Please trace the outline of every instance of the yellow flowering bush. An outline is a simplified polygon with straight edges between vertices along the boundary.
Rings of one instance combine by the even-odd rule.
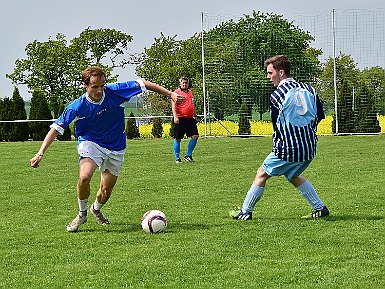
[[[214,121],[207,123],[206,132],[207,136],[228,136],[232,134],[237,135],[238,133],[238,122],[223,120],[225,121]],[[251,120],[250,122],[252,135],[273,135],[273,129],[272,125],[270,121],[261,121]],[[324,135],[328,135],[332,134],[332,126],[333,116],[325,116],[327,117],[318,124],[317,134]],[[154,138],[151,133],[152,129],[152,123],[147,125],[139,125],[139,131],[142,138]],[[171,125],[170,123],[163,123],[163,133],[162,137],[167,138],[171,137],[169,133]],[[381,128],[381,132],[385,132],[385,116],[377,115]],[[198,131],[200,136],[205,136],[205,125],[203,121],[198,124]]]
[[[139,125],[139,130],[141,138],[153,138],[152,134],[151,133],[152,128],[152,124],[148,124],[146,125]]]
[[[318,125],[317,130],[317,134],[332,134],[332,126],[333,116],[326,116],[325,119],[321,120]]]
[[[209,123],[207,123],[206,133],[207,135],[216,136],[227,136],[231,135],[229,131],[233,134],[237,134],[238,128],[238,123],[236,122],[228,121],[224,121],[217,122],[219,121],[212,121]],[[200,135],[204,136],[204,124],[203,122],[198,124],[198,131]]]
[[[379,122],[379,124],[381,128],[381,132],[385,132],[385,116],[379,115],[377,115],[377,118]]]
[[[152,130],[153,124],[151,123],[152,124],[143,125],[139,125],[139,130],[141,138],[154,138],[154,136],[152,134]],[[162,138],[166,138],[170,137],[169,133],[171,125],[170,123],[164,123],[162,124],[163,128],[163,131]]]
[[[271,122],[267,121],[256,121],[252,120],[251,122],[250,120],[251,128],[251,134],[254,135],[272,135],[273,133],[273,127]]]
[[[319,123],[317,133],[320,134],[332,134],[332,128],[333,116],[326,116],[326,118]],[[385,132],[385,116],[379,115],[377,115],[377,118],[379,122],[379,124],[381,128],[381,132]]]

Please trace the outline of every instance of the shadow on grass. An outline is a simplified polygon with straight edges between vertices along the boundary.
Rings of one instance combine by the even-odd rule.
[[[141,225],[136,223],[114,223],[108,226],[94,226],[91,228],[82,227],[75,233],[78,234],[94,232],[109,232],[122,233],[135,232],[142,231]],[[213,228],[223,226],[223,224],[213,224],[191,223],[173,223],[175,222],[169,224],[167,230],[163,233],[176,233],[186,231],[192,231],[209,230]],[[385,216],[375,215],[331,215],[326,217],[315,219],[303,220],[307,222],[322,221],[329,222],[348,221],[363,220],[372,221],[383,220]],[[281,218],[276,218],[273,217],[268,220],[284,220]],[[285,218],[285,220],[295,219],[298,220],[298,217],[294,217],[290,218]],[[255,223],[254,219],[253,221],[247,223],[251,224]],[[230,220],[232,221],[239,222],[238,220]]]
[[[332,222],[335,221],[345,221],[364,220],[373,221],[385,219],[385,217],[384,216],[376,215],[330,215],[325,217],[313,219],[301,219],[303,218],[297,216],[273,217],[256,217],[249,223],[251,223],[255,222],[259,220],[263,221],[270,220],[276,221],[275,220],[283,221],[294,220],[300,220],[305,222],[326,221]]]
[[[80,227],[79,231],[75,232],[77,234],[102,231],[108,232],[121,233],[135,232],[142,231],[141,225],[136,223],[114,223],[107,226],[95,226],[91,228],[84,228]],[[211,224],[183,223],[173,223],[175,222],[169,224],[165,232],[163,233],[174,233],[184,231],[191,231],[208,230],[215,227],[218,227],[218,225]]]

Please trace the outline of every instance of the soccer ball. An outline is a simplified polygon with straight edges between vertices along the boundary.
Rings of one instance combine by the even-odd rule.
[[[167,226],[168,221],[166,216],[162,211],[158,210],[149,210],[143,215],[141,225],[143,230],[147,233],[159,233],[165,230]]]

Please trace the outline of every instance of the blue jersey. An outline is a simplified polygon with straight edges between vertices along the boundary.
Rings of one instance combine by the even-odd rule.
[[[134,96],[146,90],[142,80],[117,83],[105,84],[102,99],[98,102],[92,101],[86,93],[69,104],[60,116],[51,127],[53,127],[62,135],[64,130],[72,121],[76,121],[75,129],[75,133],[79,143],[86,140],[92,141],[105,148],[116,151],[125,149],[126,145],[126,141],[124,113],[124,103]]]
[[[290,162],[303,162],[313,159],[316,153],[317,136],[316,133],[318,123],[324,116],[323,109],[315,90],[311,86],[301,82],[297,82],[289,78],[279,84],[278,88],[270,95],[270,101],[272,120],[274,129],[273,140],[273,152],[279,159]]]

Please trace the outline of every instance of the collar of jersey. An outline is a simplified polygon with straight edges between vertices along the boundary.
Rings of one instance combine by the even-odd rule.
[[[103,90],[102,99],[101,97],[100,101],[96,101],[98,102],[92,100],[89,96],[88,92],[86,92],[86,97],[87,101],[91,102],[90,103],[99,105],[104,101],[105,95]]]
[[[287,78],[282,80],[281,80],[278,86],[279,86],[285,83],[290,81],[294,81],[294,79],[292,78]]]

